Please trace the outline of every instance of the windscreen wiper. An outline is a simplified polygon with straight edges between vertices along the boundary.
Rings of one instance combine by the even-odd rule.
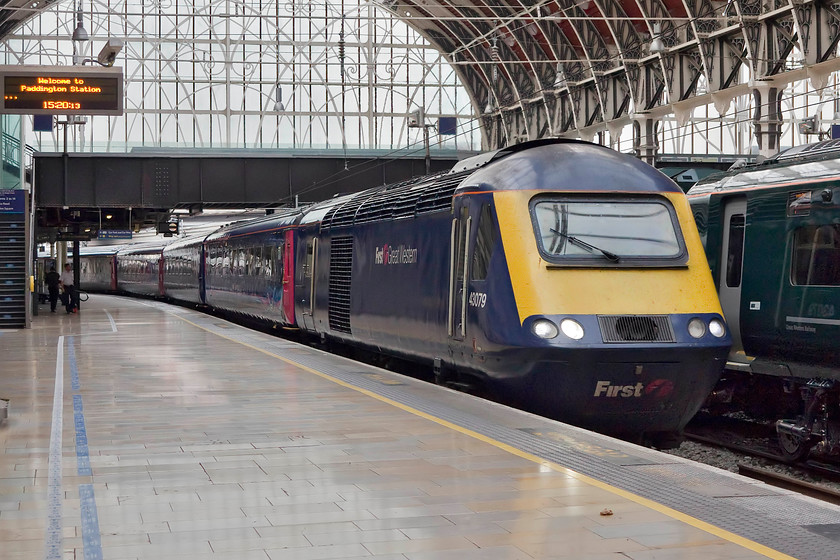
[[[616,263],[620,261],[620,257],[618,255],[583,241],[573,236],[563,233],[552,228],[549,228],[551,232],[566,239],[571,243],[576,245],[590,252],[590,253],[599,252],[611,262]]]

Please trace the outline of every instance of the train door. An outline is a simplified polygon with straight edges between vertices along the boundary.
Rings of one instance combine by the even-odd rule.
[[[117,291],[117,262],[116,255],[112,256],[108,257],[108,261],[110,270],[110,279],[109,277],[111,291]]]
[[[162,253],[158,255],[157,266],[157,271],[158,291],[157,295],[161,296],[165,296],[164,271],[164,261]]]
[[[719,297],[733,340],[733,351],[738,351],[743,349],[740,332],[740,316],[745,232],[746,198],[736,198],[724,201],[722,239],[720,259]]]
[[[283,250],[282,259],[282,300],[283,310],[287,323],[291,325],[295,324],[294,307],[294,233],[291,229],[285,232],[285,241],[282,246]]]
[[[463,341],[467,334],[467,309],[469,250],[469,235],[472,219],[469,215],[469,206],[463,205],[452,221],[450,237],[450,281],[447,328],[450,340]]]
[[[316,272],[318,243],[318,239],[313,237],[306,241],[303,265],[299,271],[301,278],[300,286],[301,292],[301,296],[300,300],[302,305],[301,314],[303,326],[306,330],[315,331],[315,324],[314,317],[316,290]]]

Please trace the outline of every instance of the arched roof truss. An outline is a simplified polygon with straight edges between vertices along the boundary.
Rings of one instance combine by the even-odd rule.
[[[376,4],[395,14],[426,37],[455,67],[482,122],[485,143],[492,148],[528,139],[565,135],[591,138],[600,131],[616,131],[635,120],[675,114],[678,120],[696,106],[713,104],[723,112],[734,97],[808,78],[818,90],[831,72],[839,70],[840,7],[823,0],[377,0]],[[0,0],[0,33],[5,34],[51,3],[28,0]],[[651,50],[654,37],[661,47]]]
[[[831,3],[804,0],[566,0],[383,0],[382,5],[405,19],[440,48],[457,68],[469,90],[476,110],[482,114],[486,139],[491,147],[548,136],[569,135],[591,138],[603,130],[617,130],[634,120],[676,114],[678,120],[696,106],[712,104],[724,111],[733,98],[761,87],[782,87],[789,82],[810,78],[817,88],[832,71],[840,69],[837,54],[840,37],[840,13]],[[657,36],[665,48],[650,50],[653,38]]]

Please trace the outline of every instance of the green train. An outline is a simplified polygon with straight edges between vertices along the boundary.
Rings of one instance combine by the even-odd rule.
[[[802,459],[810,453],[825,456],[840,456],[840,139],[791,148],[761,163],[710,176],[690,189],[688,195],[733,339],[727,370],[709,401],[711,406],[731,406],[774,420],[782,453],[791,461]]]

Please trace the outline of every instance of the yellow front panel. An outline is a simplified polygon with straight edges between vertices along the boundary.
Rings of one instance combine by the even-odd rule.
[[[529,203],[532,197],[546,191],[508,191],[494,193],[494,199],[520,320],[536,314],[663,314],[686,313],[721,313],[721,309],[700,239],[687,201],[682,193],[657,193],[670,200],[677,213],[689,256],[688,267],[676,268],[549,268],[539,253],[529,210]]]

